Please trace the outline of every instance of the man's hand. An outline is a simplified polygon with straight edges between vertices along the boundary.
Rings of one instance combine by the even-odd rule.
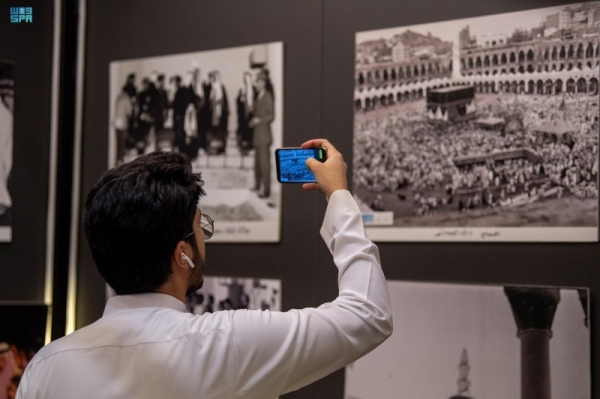
[[[327,139],[314,139],[303,143],[301,147],[306,149],[311,148],[321,147],[325,149],[327,154],[327,159],[323,163],[313,158],[307,159],[306,164],[308,168],[312,171],[318,183],[305,183],[302,187],[306,190],[314,190],[321,189],[324,193],[328,202],[334,191],[342,189],[347,190],[347,166],[343,159],[342,154],[338,152],[334,146]]]
[[[257,117],[253,117],[249,122],[249,127],[253,128],[257,126],[260,122],[260,119]]]

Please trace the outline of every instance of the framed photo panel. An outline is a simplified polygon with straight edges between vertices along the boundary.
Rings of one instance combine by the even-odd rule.
[[[355,195],[362,208],[368,235],[376,241],[598,241],[598,106],[600,2],[584,3],[503,14],[356,33],[353,184]]]
[[[201,209],[215,220],[215,233],[210,242],[279,242],[280,236],[281,190],[276,180],[273,149],[281,146],[283,134],[283,43],[268,43],[248,46],[130,60],[115,61],[110,64],[109,167],[131,161],[140,155],[157,150],[184,152],[192,161],[194,170],[202,173],[203,179],[210,190],[201,201]]]
[[[378,348],[346,368],[345,399],[387,399],[404,397],[480,398],[531,397],[550,396],[589,399],[591,394],[589,299],[589,290],[584,288],[468,285],[388,281],[395,325],[394,334]]]

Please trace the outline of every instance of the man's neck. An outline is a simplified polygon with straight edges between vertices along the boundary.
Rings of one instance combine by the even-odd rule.
[[[181,301],[185,303],[186,289],[184,286],[183,288],[172,279],[170,279],[160,287],[158,289],[156,292],[166,294],[172,296]]]

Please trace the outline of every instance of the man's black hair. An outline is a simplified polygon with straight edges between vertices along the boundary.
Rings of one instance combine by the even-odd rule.
[[[140,293],[156,291],[171,275],[171,259],[177,243],[197,228],[193,224],[199,198],[205,194],[200,173],[193,173],[189,159],[183,154],[157,151],[140,157],[106,172],[89,193],[85,204],[84,227],[93,258],[100,273],[106,281],[119,295]],[[195,239],[193,235],[185,240],[195,247]]]

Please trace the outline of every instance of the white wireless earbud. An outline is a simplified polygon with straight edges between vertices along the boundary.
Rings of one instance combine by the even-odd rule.
[[[182,251],[182,258],[187,262],[190,267],[190,268],[194,268],[195,266],[191,259],[184,253]]]

